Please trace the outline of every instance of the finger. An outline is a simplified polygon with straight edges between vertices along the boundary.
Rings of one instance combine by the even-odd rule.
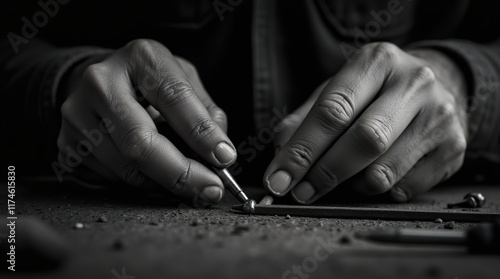
[[[99,64],[89,67],[84,77],[89,82],[85,84],[93,84],[87,91],[100,91],[99,95],[94,93],[97,112],[104,126],[119,150],[121,155],[129,165],[138,170],[148,177],[177,195],[185,197],[192,197],[198,193],[204,193],[212,203],[218,202],[223,194],[223,187],[220,178],[198,162],[188,159],[168,140],[158,132],[152,120],[144,108],[135,101],[131,84],[125,75],[121,75],[115,71],[108,71],[107,65]],[[103,84],[108,85],[103,88]]]
[[[236,152],[234,146],[219,125],[213,121],[207,109],[198,96],[181,67],[169,51],[159,43],[143,40],[138,40],[128,47],[139,50],[139,54],[135,53],[137,57],[133,55],[131,60],[138,61],[138,56],[142,64],[138,67],[137,63],[130,63],[128,72],[133,81],[137,82],[142,93],[147,101],[160,112],[169,124],[195,153],[214,166],[223,167],[230,165],[236,160]]]
[[[264,183],[269,190],[276,195],[281,196],[285,194],[298,183],[326,150],[338,139],[378,93],[383,86],[386,76],[390,74],[391,57],[387,54],[392,51],[387,44],[380,44],[355,58],[352,63],[348,64],[327,84],[309,113],[288,143],[283,147],[270,164],[264,175]]]
[[[320,85],[304,104],[303,104],[291,114],[285,117],[277,126],[284,127],[281,131],[275,134],[274,145],[275,149],[278,151],[289,141],[309,112],[314,104],[319,95],[324,89],[327,84],[328,84],[329,80],[327,80]]]
[[[311,169],[306,178],[294,191],[294,196],[300,203],[311,203],[333,189],[339,184],[361,171],[382,155],[387,152],[420,111],[423,101],[416,92],[431,79],[426,76],[433,75],[429,68],[424,68],[413,75],[409,81],[401,80],[397,83],[385,87],[382,95],[370,105],[348,130],[324,155]]]
[[[444,130],[448,130],[454,115],[451,110],[443,107],[435,113],[429,114],[420,114],[395,142],[387,152],[383,154],[372,163],[361,173],[363,175],[357,175],[355,180],[352,184],[352,188],[356,191],[363,194],[370,195],[383,193],[389,190],[403,177],[410,171],[418,161],[422,159],[425,155],[434,150],[444,142],[446,134]]]
[[[175,57],[180,61],[179,65],[180,64],[193,88],[205,107],[206,107],[213,121],[217,123],[226,134],[227,132],[228,123],[227,121],[227,117],[224,111],[218,106],[215,103],[207,92],[202,82],[196,69],[191,63],[184,59],[180,57]]]
[[[420,194],[425,192],[450,177],[459,170],[463,163],[466,146],[466,141],[464,135],[459,135],[447,141],[441,145],[433,152],[427,156],[423,157],[390,191],[391,197],[396,201],[401,202],[405,202]]]
[[[83,131],[76,127],[82,127],[83,121],[79,121],[75,119],[72,124],[68,119],[63,118],[61,124],[61,131],[57,140],[57,144],[59,151],[58,156],[58,160],[60,164],[64,165],[67,171],[71,172],[78,167],[85,166],[93,171],[100,176],[107,179],[116,178],[116,177],[111,170],[104,166],[94,157],[92,153],[94,146],[88,139],[80,137]],[[84,118],[87,123],[89,118]],[[74,137],[80,138],[78,140]]]

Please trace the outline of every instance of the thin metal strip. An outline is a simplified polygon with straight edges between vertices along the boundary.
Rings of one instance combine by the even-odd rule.
[[[473,222],[491,222],[500,219],[500,213],[475,212],[471,211],[454,211],[450,210],[436,211],[413,210],[395,209],[370,208],[352,207],[315,206],[284,205],[256,205],[253,214],[258,215],[267,215],[311,217],[330,218],[368,219],[397,220],[420,221],[433,221],[439,218],[446,221]],[[234,210],[241,211],[241,205],[236,205],[231,208]]]

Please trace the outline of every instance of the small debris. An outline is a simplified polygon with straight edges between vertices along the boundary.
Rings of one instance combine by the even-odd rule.
[[[351,239],[347,236],[345,235],[341,237],[340,237],[338,241],[338,243],[343,245],[347,245],[351,243]]]
[[[97,222],[104,223],[108,222],[108,220],[106,216],[103,215],[101,216],[97,219]]]
[[[118,251],[120,251],[125,249],[125,244],[123,240],[119,239],[118,239],[114,241],[112,245],[112,249]]]
[[[455,227],[455,222],[453,221],[452,221],[445,223],[444,226],[445,229],[454,229]]]
[[[285,219],[291,219],[291,216],[290,215],[286,215]]]
[[[195,219],[197,220],[192,220],[189,225],[192,226],[197,226],[201,224],[202,224],[202,220],[200,219]]]
[[[79,230],[83,229],[84,228],[84,224],[82,223],[75,223],[73,227],[74,229]]]
[[[443,220],[441,218],[437,218],[437,220],[436,218],[434,222],[437,223],[443,223]]]
[[[194,239],[201,239],[205,238],[205,235],[201,232],[197,232],[194,237],[196,238]]]
[[[250,230],[250,227],[247,225],[236,225],[231,233],[231,234],[236,235],[241,235],[242,233]]]

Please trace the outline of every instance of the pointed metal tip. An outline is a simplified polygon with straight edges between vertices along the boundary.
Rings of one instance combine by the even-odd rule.
[[[242,204],[233,205],[231,208],[234,210],[235,210],[250,214],[254,213],[256,205],[256,204],[255,200],[251,199],[248,200]]]
[[[243,211],[246,213],[250,214],[254,213],[256,204],[255,200],[251,199],[248,199],[243,205]]]

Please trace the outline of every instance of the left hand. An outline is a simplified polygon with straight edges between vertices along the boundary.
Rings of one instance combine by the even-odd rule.
[[[367,45],[333,77],[325,82],[309,100],[293,114],[284,120],[285,129],[277,138],[277,145],[282,147],[264,173],[264,184],[274,195],[283,196],[291,190],[293,199],[302,204],[311,204],[349,178],[353,187],[357,192],[364,194],[377,194],[389,191],[394,200],[402,202],[426,191],[452,175],[462,166],[467,143],[466,102],[467,98],[465,81],[463,75],[454,62],[442,53],[432,50],[417,50],[406,52],[389,43],[373,43]]]

